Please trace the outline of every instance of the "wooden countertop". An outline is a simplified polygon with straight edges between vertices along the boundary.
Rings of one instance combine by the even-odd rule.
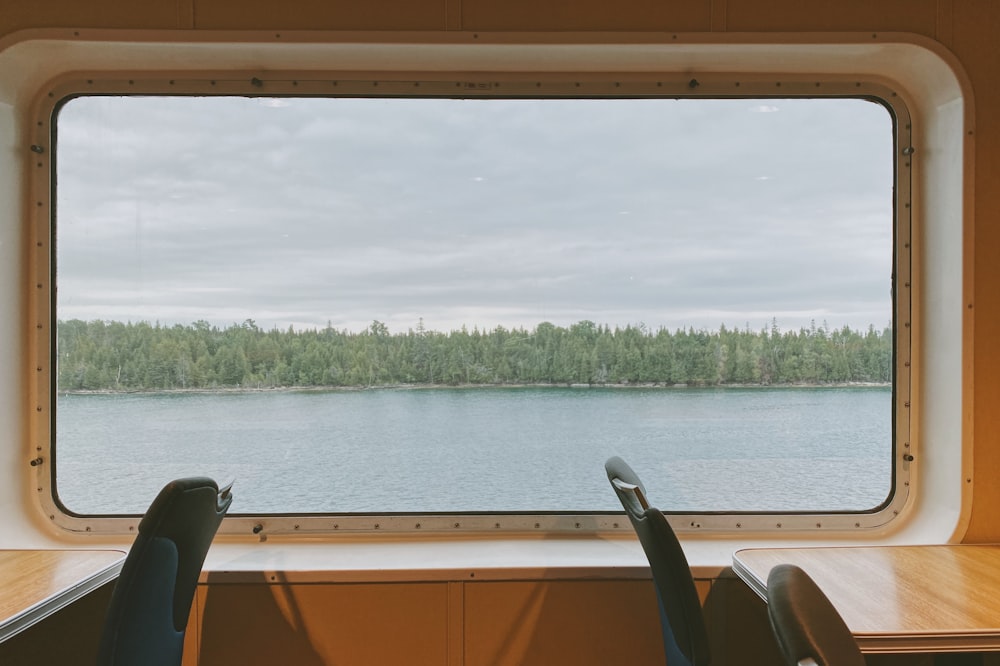
[[[7,639],[105,583],[117,577],[125,558],[125,553],[117,550],[0,550],[0,642]]]
[[[925,546],[846,547],[750,549],[737,551],[733,558],[733,571],[759,595],[766,600],[766,580],[771,568],[780,563],[793,563],[808,573],[831,600],[865,652],[939,652],[1000,650],[1000,545],[933,545]]]

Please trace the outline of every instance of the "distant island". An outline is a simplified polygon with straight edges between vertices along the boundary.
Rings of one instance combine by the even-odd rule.
[[[715,331],[688,329],[650,331],[643,325],[612,328],[584,320],[565,328],[544,321],[533,328],[460,329],[446,333],[425,330],[422,323],[404,333],[392,333],[379,320],[360,333],[331,328],[300,330],[263,330],[251,319],[222,329],[201,320],[188,326],[75,320],[57,323],[57,378],[59,391],[137,391],[311,388],[367,388],[397,386],[543,385],[674,386],[885,384],[892,380],[892,336],[889,328],[858,331],[845,327],[829,331],[825,325],[782,332],[776,324],[758,331],[721,328]]]

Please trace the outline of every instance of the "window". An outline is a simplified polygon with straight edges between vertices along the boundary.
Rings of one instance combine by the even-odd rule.
[[[70,95],[56,108],[54,178],[54,493],[67,512],[80,515],[139,514],[166,479],[201,473],[237,483],[236,514],[337,514],[338,525],[366,528],[380,514],[401,530],[459,514],[467,527],[597,525],[618,508],[601,470],[607,456],[622,455],[640,471],[657,506],[703,523],[779,515],[834,515],[853,524],[903,499],[907,471],[897,464],[908,425],[898,406],[907,398],[908,300],[893,289],[907,274],[909,220],[897,212],[909,186],[894,156],[906,141],[905,107],[874,86],[816,98],[785,86],[780,97],[743,87],[739,97],[664,94],[661,83],[338,81],[333,95],[302,94],[302,82],[252,82],[241,94],[205,95],[195,83],[187,93]]]

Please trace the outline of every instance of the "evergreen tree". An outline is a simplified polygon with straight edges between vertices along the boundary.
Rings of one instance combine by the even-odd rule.
[[[422,320],[416,330],[394,335],[378,320],[360,334],[332,329],[263,331],[250,319],[222,330],[201,321],[188,326],[163,327],[157,324],[69,320],[58,324],[56,352],[58,390],[158,390],[232,387],[251,388],[294,387],[369,387],[405,384],[634,384],[712,386],[723,385],[868,382],[887,383],[893,378],[892,329],[870,327],[863,333],[844,328],[830,332],[825,325],[782,332],[776,322],[759,332],[731,330],[722,325],[718,331],[685,329],[649,331],[642,325],[611,329],[585,320],[566,328],[544,321],[532,330],[497,327],[488,331],[462,329],[446,333],[425,330]]]

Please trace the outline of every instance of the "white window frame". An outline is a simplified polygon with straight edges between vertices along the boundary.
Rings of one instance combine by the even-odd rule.
[[[968,483],[953,473],[967,469],[970,434],[961,426],[971,384],[962,366],[968,318],[963,308],[962,252],[970,250],[963,224],[963,173],[957,173],[941,198],[910,184],[947,173],[942,165],[929,161],[921,167],[920,141],[959,140],[951,155],[963,160],[969,151],[963,136],[968,123],[962,81],[951,63],[920,45],[885,43],[891,58],[884,68],[898,73],[898,80],[861,68],[857,43],[842,47],[799,43],[761,47],[753,44],[651,44],[632,34],[625,44],[592,43],[552,45],[497,38],[492,47],[502,55],[482,71],[472,65],[489,61],[476,41],[456,45],[453,34],[416,47],[411,43],[388,45],[355,41],[308,45],[284,43],[265,56],[245,44],[221,39],[214,58],[198,62],[199,49],[181,41],[174,45],[180,60],[163,59],[162,42],[138,39],[119,49],[142,60],[133,72],[116,71],[91,41],[79,44],[96,69],[72,72],[66,60],[57,76],[36,87],[25,133],[31,136],[26,207],[29,334],[26,338],[28,382],[26,442],[31,449],[31,474],[39,508],[58,529],[70,533],[127,533],[135,527],[136,517],[80,517],[62,512],[52,494],[50,433],[54,401],[51,371],[53,318],[51,292],[51,187],[49,161],[51,109],[65,96],[99,90],[124,94],[163,93],[181,89],[190,94],[261,94],[258,83],[291,85],[300,95],[311,85],[328,85],[330,81],[357,81],[406,88],[419,81],[468,86],[470,91],[498,81],[530,83],[552,94],[581,82],[591,86],[656,86],[658,94],[690,96],[695,81],[698,96],[741,96],[758,97],[771,87],[780,96],[871,96],[888,102],[907,136],[897,139],[897,181],[897,242],[896,383],[895,414],[897,487],[889,504],[878,512],[843,514],[713,514],[671,515],[671,522],[682,532],[721,534],[771,533],[882,534],[927,518],[926,502],[937,498],[961,500],[945,525],[960,526],[967,517]],[[440,532],[493,531],[594,533],[631,529],[619,514],[459,516],[237,516],[228,520],[222,531],[238,534],[330,534],[348,532]],[[248,68],[240,54],[253,53],[263,61],[304,64],[325,62],[330,49],[347,64],[367,63],[362,77],[356,70],[286,69],[276,76],[259,67]],[[930,474],[926,491],[918,484],[921,443],[936,461],[946,465],[951,481]],[[922,205],[929,216],[936,208],[945,219],[925,224],[916,212]],[[958,396],[932,407],[931,399],[955,388]],[[928,121],[928,128],[912,128],[908,110],[916,108],[915,118]],[[788,68],[786,58],[792,53],[811,55]],[[571,75],[534,71],[540,69],[571,69]],[[923,242],[924,253],[909,253],[914,244]],[[420,63],[438,66],[406,72]],[[948,84],[933,88],[934,77]],[[910,229],[923,232],[914,242]],[[701,62],[704,69],[680,65]],[[480,40],[480,35],[463,35],[463,39]],[[933,440],[951,438],[951,445]],[[931,251],[934,240],[944,241]]]
[[[730,530],[780,528],[786,527],[822,529],[823,524],[869,528],[880,526],[898,514],[907,501],[909,484],[909,401],[910,167],[910,121],[908,111],[894,91],[878,83],[846,83],[793,78],[747,82],[724,76],[711,76],[698,79],[681,76],[612,77],[606,80],[575,81],[555,76],[527,78],[471,76],[453,80],[425,77],[403,80],[323,78],[280,78],[228,73],[226,78],[164,79],[134,76],[124,79],[91,77],[52,88],[54,107],[43,106],[44,121],[56,135],[59,104],[87,94],[110,95],[182,95],[205,96],[226,95],[255,96],[266,90],[268,96],[325,95],[335,88],[337,96],[407,96],[416,93],[422,96],[497,98],[534,98],[651,97],[695,99],[735,97],[752,100],[798,98],[861,98],[880,102],[893,117],[894,171],[894,263],[898,275],[893,317],[895,358],[894,407],[901,406],[894,415],[893,476],[887,503],[873,511],[833,513],[803,513],[708,512],[672,514],[678,529]],[[366,514],[298,515],[291,530],[397,531],[540,530],[548,531],[616,529],[624,524],[617,515],[548,513],[527,514],[498,513],[494,514],[414,514],[371,516]],[[268,521],[272,531],[281,527],[282,514],[267,514],[255,518]],[[56,219],[49,221],[51,245],[55,246]],[[49,457],[56,466],[58,452],[53,442]],[[50,410],[56,423],[59,417],[53,399]],[[54,383],[55,364],[50,361],[45,364],[52,369]],[[595,470],[595,484],[600,482],[599,470]],[[52,202],[47,208],[59,217]],[[57,313],[49,314],[54,328]],[[64,507],[60,514],[70,515]],[[49,308],[54,300],[54,286]]]

